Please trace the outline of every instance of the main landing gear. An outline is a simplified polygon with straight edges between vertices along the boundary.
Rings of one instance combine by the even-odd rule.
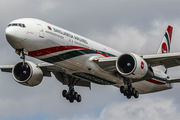
[[[67,92],[67,90],[63,90],[62,93],[63,97],[64,97],[68,100],[69,100],[70,103],[73,103],[75,99],[77,102],[81,102],[81,94],[80,96],[77,92],[76,93],[74,89],[72,89]]]
[[[121,86],[120,88],[120,92],[123,94],[125,94],[123,95],[127,97],[127,99],[129,99],[133,96],[136,98],[140,97],[139,96],[139,92],[134,89],[136,88],[133,88],[129,79],[125,79],[124,82],[125,86]]]
[[[67,86],[69,86],[69,90],[67,91],[68,90],[63,90],[62,93],[63,98],[64,97],[68,100],[69,100],[70,103],[73,103],[75,99],[77,102],[81,102],[82,98],[81,99],[81,95],[79,95],[76,91],[75,93],[74,86],[74,85],[80,80],[74,77],[69,76],[68,83],[69,81],[69,85]]]

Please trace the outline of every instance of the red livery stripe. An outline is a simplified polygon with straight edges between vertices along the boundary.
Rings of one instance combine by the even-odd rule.
[[[28,52],[28,56],[35,57],[46,55],[53,53],[54,53],[67,50],[78,49],[83,50],[81,49],[86,50],[91,50],[91,49],[83,47],[75,46],[55,46],[57,47],[46,48],[34,51],[30,51]],[[105,57],[109,57],[109,56],[103,53],[96,50],[95,52],[104,56]]]
[[[145,80],[147,81],[155,84],[162,85],[166,84],[166,82],[163,82],[152,79],[147,79],[149,80]]]
[[[53,53],[62,51],[66,50],[77,49],[85,49],[90,50],[87,48],[76,46],[58,46],[56,47],[46,48],[34,51],[32,51],[28,52],[28,55],[32,57],[36,57],[45,55]]]
[[[169,25],[167,29],[170,41],[171,44],[171,42],[172,32],[173,28]]]

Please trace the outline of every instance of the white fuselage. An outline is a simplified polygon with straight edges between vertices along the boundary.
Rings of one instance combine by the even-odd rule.
[[[91,61],[94,58],[109,57],[120,56],[122,53],[113,49],[103,45],[81,36],[58,27],[49,23],[37,19],[27,18],[19,19],[11,22],[9,26],[6,30],[6,34],[8,42],[10,43],[12,47],[16,49],[20,49],[24,48],[27,52],[29,56],[60,66],[69,74],[98,84],[107,85],[113,85],[119,87],[123,85],[123,81],[121,77],[116,75],[113,73],[107,72],[98,67],[95,63]],[[173,86],[168,86],[165,82],[159,81],[155,79],[149,79],[151,80],[146,80],[134,83],[133,82],[133,87],[137,89],[141,94],[146,93],[154,92],[169,89]],[[20,25],[12,25],[14,24],[25,24],[25,28]]]

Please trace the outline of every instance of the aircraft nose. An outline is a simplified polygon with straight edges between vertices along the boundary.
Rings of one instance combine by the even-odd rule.
[[[8,27],[9,28],[6,28],[5,32],[7,40],[11,39],[16,37],[16,30],[12,28]]]
[[[22,49],[23,48],[21,44],[22,44],[23,40],[25,40],[25,38],[26,38],[24,33],[23,35],[21,30],[18,29],[20,28],[12,27],[7,27],[5,31],[6,37],[7,40],[12,47],[16,49]]]

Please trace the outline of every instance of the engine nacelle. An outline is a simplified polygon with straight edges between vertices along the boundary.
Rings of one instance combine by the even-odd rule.
[[[41,82],[43,78],[43,74],[42,70],[38,67],[37,66],[37,65],[32,62],[28,61],[26,61],[24,66],[23,67],[23,62],[20,62],[15,65],[12,71],[13,79],[14,77],[15,81],[21,84],[28,86],[35,86],[41,83]]]
[[[133,53],[127,53],[129,54],[124,54],[119,57],[116,62],[116,68],[121,75],[128,78],[135,79],[140,79],[142,78],[147,74],[148,70],[148,66],[146,62],[139,56]]]

